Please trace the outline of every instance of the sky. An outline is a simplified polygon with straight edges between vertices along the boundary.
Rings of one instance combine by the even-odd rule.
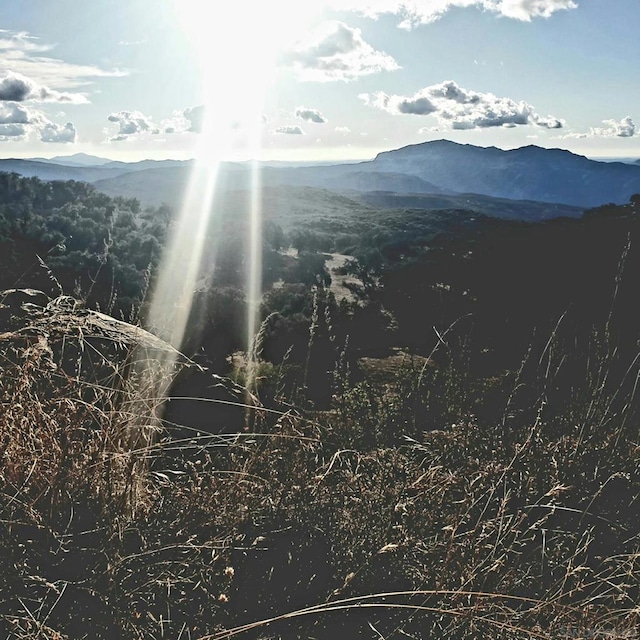
[[[566,149],[591,157],[640,157],[640,37],[640,2],[636,0],[287,0],[235,0],[225,3],[209,0],[0,0],[0,157],[50,157],[81,152],[118,160],[184,158],[208,154],[217,158],[298,161],[328,161],[371,158],[381,151],[437,139],[508,149],[529,145]]]

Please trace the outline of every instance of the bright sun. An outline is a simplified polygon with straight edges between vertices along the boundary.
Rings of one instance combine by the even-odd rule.
[[[205,2],[201,0],[174,0],[176,15],[181,27],[191,42],[197,58],[203,93],[203,102],[206,108],[204,139],[214,134],[218,142],[216,147],[232,145],[229,129],[239,124],[251,128],[261,121],[265,95],[273,78],[278,55],[292,45],[309,26],[319,13],[318,4],[296,0],[273,0],[266,2],[251,0],[229,0],[225,2]]]

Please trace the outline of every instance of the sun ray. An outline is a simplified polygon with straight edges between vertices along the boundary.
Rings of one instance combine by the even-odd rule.
[[[194,49],[204,109],[202,129],[198,136],[194,166],[162,260],[146,323],[180,351],[184,343],[194,295],[205,274],[201,274],[203,255],[207,253],[207,264],[212,264],[211,255],[217,247],[204,246],[213,228],[214,245],[221,242],[215,231],[219,213],[214,206],[220,162],[233,153],[243,152],[246,157],[257,159],[261,155],[265,98],[273,79],[279,52],[294,40],[319,9],[302,3],[285,0],[262,4],[242,0],[228,3],[205,4],[199,0],[174,0],[175,19]],[[247,303],[247,353],[252,354],[251,345],[257,330],[262,278],[262,225],[260,164],[254,160],[251,165],[251,194],[249,199],[245,294]],[[243,135],[233,134],[239,127]],[[249,371],[255,371],[250,362]]]

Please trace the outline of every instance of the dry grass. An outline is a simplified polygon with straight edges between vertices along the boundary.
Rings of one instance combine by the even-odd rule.
[[[474,381],[455,362],[425,371],[408,363],[385,393],[358,384],[341,392],[332,411],[305,417],[292,413],[264,412],[252,430],[230,435],[188,431],[188,425],[165,425],[155,441],[132,442],[131,425],[155,424],[155,391],[150,389],[143,404],[138,382],[114,367],[113,384],[94,385],[52,366],[50,354],[40,343],[18,353],[4,354],[0,424],[0,636],[8,638],[166,638],[170,639],[275,638],[490,638],[636,637],[640,626],[639,448],[635,390],[637,363],[616,380],[606,356],[589,358],[579,388],[561,392],[562,367],[571,359],[557,346],[529,356],[521,369],[498,379]]]

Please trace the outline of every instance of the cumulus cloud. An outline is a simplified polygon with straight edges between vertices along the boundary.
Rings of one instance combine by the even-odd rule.
[[[604,127],[591,127],[588,132],[570,132],[562,136],[558,136],[558,138],[581,139],[597,137],[616,138],[629,138],[637,136],[636,126],[631,117],[628,116],[619,121],[613,119],[603,120]]]
[[[0,101],[9,101],[18,102],[29,101],[52,102],[82,104],[88,102],[85,96],[76,93],[60,92],[38,84],[33,80],[21,74],[12,72],[8,72],[4,77],[0,77]]]
[[[550,129],[561,129],[565,127],[565,122],[556,118],[552,116],[543,117],[538,115],[534,113],[532,116],[532,123],[543,128]]]
[[[28,132],[27,128],[24,124],[12,123],[7,124],[0,124],[0,140],[5,141],[11,139],[22,139],[26,136]]]
[[[202,131],[202,129],[204,118],[204,111],[205,109],[203,105],[199,105],[185,109],[183,113],[185,118],[189,122],[189,126],[188,131],[198,133]]]
[[[591,128],[590,133],[592,136],[611,137],[617,137],[626,138],[636,136],[636,127],[634,121],[628,116],[618,122],[612,119],[604,120],[603,123],[608,126],[604,127]]]
[[[320,124],[326,123],[327,120],[318,109],[314,109],[302,107],[298,107],[295,113],[296,117],[306,121],[315,123]]]
[[[49,120],[42,112],[14,102],[1,102],[0,107],[0,141],[19,140],[25,139],[35,132],[39,135],[41,141],[55,143],[74,143],[77,138],[77,132],[74,125],[69,122],[64,125],[60,125]]]
[[[300,80],[321,82],[336,81],[350,81],[360,77],[383,71],[392,71],[400,68],[396,61],[386,53],[376,50],[364,40],[360,29],[351,27],[339,20],[325,22],[281,58],[282,63],[293,68]]]
[[[18,74],[10,73],[5,77],[0,79],[0,100],[5,101],[16,101],[20,102],[28,99],[33,92],[33,88],[27,78]]]
[[[174,113],[168,118],[161,120],[159,128],[162,133],[167,134],[202,133],[205,120],[206,109],[203,104],[172,112]],[[242,117],[238,119],[224,123],[224,126],[234,131],[241,131],[247,128],[267,123],[268,119],[265,113],[251,117]]]
[[[131,111],[123,110],[109,115],[107,120],[118,125],[118,130],[117,134],[109,138],[108,141],[115,142],[124,141],[134,136],[144,133],[156,134],[160,133],[160,129],[154,125],[150,118],[138,111]]]
[[[346,135],[352,132],[351,131],[349,127],[345,126],[338,126],[333,130],[338,133],[345,135]]]
[[[42,142],[51,143],[75,143],[77,138],[77,131],[74,125],[70,122],[68,122],[64,125],[59,125],[52,122],[47,122],[40,130],[40,138]]]
[[[391,14],[397,16],[399,20],[398,26],[405,29],[411,29],[423,24],[427,24],[438,20],[450,10],[454,8],[475,7],[505,17],[522,21],[530,21],[535,18],[548,18],[558,11],[578,8],[577,2],[573,0],[329,0],[330,5],[337,10],[358,12],[370,17],[376,18],[385,14]]]
[[[162,121],[161,126],[163,133],[172,134],[190,132],[197,133],[201,133],[204,120],[204,105],[198,105],[196,106],[173,112],[172,116]]]
[[[172,117],[162,120],[160,126],[163,134],[174,134],[183,133],[189,130],[190,124],[184,116],[184,111],[177,111],[173,113]]]
[[[534,107],[523,101],[516,101],[507,97],[498,97],[491,93],[483,93],[461,88],[453,80],[424,88],[412,96],[389,95],[382,92],[371,94],[361,94],[360,98],[367,104],[393,114],[426,116],[431,115],[435,116],[442,127],[455,130],[466,130],[496,127],[505,127],[509,128],[521,125],[535,125],[548,129],[559,129],[564,126],[562,121],[552,116],[544,117],[535,112]]]
[[[57,91],[73,89],[91,84],[96,78],[107,77],[121,77],[129,74],[125,71],[118,69],[102,69],[96,66],[69,63],[46,54],[55,48],[24,32],[0,30],[0,74],[12,73],[21,75],[32,80],[37,86],[47,88],[52,87]]]
[[[576,0],[483,0],[481,4],[483,8],[494,12],[506,17],[524,21],[530,21],[534,18],[548,18],[558,11],[565,10],[574,9],[578,7]]]
[[[277,134],[298,135],[305,135],[305,132],[298,126],[282,126],[274,129],[273,133]]]
[[[30,110],[23,106],[13,103],[2,103],[0,106],[0,124],[30,124],[32,117]]]

